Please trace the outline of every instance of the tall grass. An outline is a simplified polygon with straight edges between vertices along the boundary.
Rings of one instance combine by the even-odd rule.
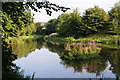
[[[92,35],[85,37],[81,37],[77,39],[76,39],[73,37],[68,37],[62,38],[64,37],[50,36],[51,37],[47,36],[46,35],[45,40],[47,40],[50,41],[48,40],[55,42],[61,43],[62,42],[83,42],[92,41],[100,43],[114,43],[119,44],[120,42],[120,34],[119,36],[117,35],[104,35],[106,34],[101,35],[95,34],[97,35]]]

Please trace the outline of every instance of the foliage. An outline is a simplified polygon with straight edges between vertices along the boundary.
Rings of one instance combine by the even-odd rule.
[[[69,42],[71,43],[76,42],[85,42],[85,43],[89,41],[93,41],[97,43],[101,43],[110,44],[112,43],[113,44],[119,45],[120,43],[120,36],[115,35],[101,34],[93,34],[95,35],[90,35],[85,37],[81,37],[77,39],[76,39],[73,37],[64,37],[66,38],[62,37],[58,36],[59,35],[55,36],[48,36],[44,37],[45,42],[46,41],[50,41],[59,43],[66,44]]]
[[[69,14],[67,13],[60,15],[56,21],[58,22],[57,26],[56,27],[57,32],[62,36],[67,37],[73,36],[74,37],[79,37],[81,31],[82,23],[83,25],[82,20],[82,19],[79,12],[78,13],[78,9],[74,9],[76,10],[73,10],[73,12]]]
[[[98,43],[97,45],[102,47],[112,49],[119,50],[120,49],[120,45],[119,44],[109,43]]]
[[[42,30],[43,32],[42,28],[45,27],[40,25],[43,23],[38,22],[36,23],[35,24],[36,30],[35,34],[38,34],[36,35],[41,34],[42,34]]]
[[[40,10],[38,10],[44,8],[47,13],[47,14],[51,16],[52,12],[52,11],[56,11],[56,12],[60,10],[61,11],[65,12],[71,8],[69,8],[65,7],[57,5],[57,4],[50,3],[49,1],[45,0],[41,2],[28,2],[30,1],[28,0],[29,1],[25,3],[25,5],[29,7],[33,10],[37,12],[40,12]]]
[[[10,36],[14,36],[16,31],[16,24],[12,25],[14,23],[10,17],[10,15],[9,15],[4,12],[3,14],[2,12],[2,17],[3,21],[1,22],[3,22],[1,27],[2,33],[4,37]]]
[[[106,33],[105,30],[106,32],[108,28],[107,24],[108,26],[107,20],[108,22],[109,16],[103,9],[98,7],[98,6],[93,7],[95,8],[88,8],[87,11],[86,9],[84,14],[83,17],[84,22],[86,29],[86,34],[91,34],[102,33]]]
[[[118,34],[120,34],[120,24],[119,26],[120,22],[120,6],[117,4],[115,4],[113,8],[108,12],[110,16],[109,23],[110,28],[109,33]]]
[[[102,40],[102,43],[111,44],[118,44],[119,46],[120,42],[120,37],[113,37],[113,38]]]
[[[52,37],[45,36],[44,39],[46,41],[50,41],[58,43],[63,44],[66,42],[68,41],[63,38],[55,37],[50,36]]]
[[[86,44],[81,42],[79,43],[74,43],[70,44],[70,43],[66,45],[65,44],[65,48],[67,52],[68,53],[64,54],[63,58],[68,59],[87,59],[99,57],[99,54],[101,50],[101,48],[100,48],[93,42],[89,42],[91,41],[87,42]]]
[[[47,36],[48,34],[49,36],[49,34],[57,32],[55,30],[56,23],[55,25],[55,23],[56,19],[53,19],[49,20],[46,24],[46,31],[45,31]]]
[[[31,12],[29,8],[25,6],[20,6],[23,5],[23,2],[5,2],[3,3],[2,4],[3,7],[2,12],[2,29],[1,27],[3,34],[3,38],[6,38],[14,36],[19,36],[27,34],[31,34],[31,30],[27,29],[28,28],[32,28],[28,26],[32,24],[30,23],[33,23],[33,18],[31,14]]]

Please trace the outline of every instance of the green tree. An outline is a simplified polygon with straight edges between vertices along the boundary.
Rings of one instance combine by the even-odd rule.
[[[56,21],[58,22],[56,29],[61,36],[67,37],[71,36],[75,37],[79,37],[79,36],[81,32],[79,31],[83,28],[80,26],[83,26],[82,17],[81,18],[79,11],[78,13],[78,9],[74,9],[76,10],[73,10],[73,12],[68,14],[69,13],[67,13],[60,15]]]
[[[108,12],[110,16],[109,22],[109,26],[110,28],[109,32],[115,34],[113,33],[118,34],[120,34],[120,6],[117,4],[115,4],[113,8]]]
[[[101,8],[100,8],[97,6],[93,7],[95,8],[88,8],[87,11],[86,9],[84,14],[83,17],[84,21],[87,32],[87,34],[101,33],[105,33],[108,29],[107,24],[108,26],[107,20],[108,22],[109,17],[107,13]]]
[[[9,37],[15,36],[19,36],[23,34],[26,34],[26,32],[24,28],[27,27],[32,23],[33,23],[33,18],[31,14],[31,12],[29,8],[25,6],[20,6],[24,4],[21,2],[4,2],[6,3],[2,3],[3,8],[2,11],[3,12],[2,16],[3,20],[2,27],[3,35],[5,38],[11,36]]]
[[[35,34],[39,35],[40,34],[45,35],[46,31],[45,33],[44,27],[46,26],[41,25],[45,23],[40,22],[36,22],[38,23],[35,23],[36,30]]]
[[[46,24],[46,34],[48,35],[52,33],[53,33],[57,32],[55,31],[55,27],[56,23],[55,25],[56,19],[53,19],[49,20]]]
[[[16,25],[14,24],[15,25],[11,25],[14,23],[9,15],[4,12],[3,14],[2,12],[2,22],[3,22],[1,27],[0,28],[2,31],[3,36],[2,34],[2,36],[6,37],[10,36],[14,36],[16,31]]]

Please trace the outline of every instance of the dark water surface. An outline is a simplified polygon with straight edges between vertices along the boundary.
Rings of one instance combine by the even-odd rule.
[[[35,74],[34,78],[103,78],[115,78],[119,76],[120,78],[120,52],[119,48],[118,50],[112,48],[108,48],[102,47],[101,48],[100,54],[99,52],[101,58],[92,59],[88,60],[65,60],[59,57],[65,52],[64,46],[62,45],[51,42],[45,42],[41,40],[37,39],[39,40],[27,40],[13,41],[14,44],[10,44],[12,45],[13,54],[15,54],[18,56],[16,60],[15,60],[12,62],[21,68],[21,70],[24,70],[25,75],[29,75],[32,76],[34,72]]]

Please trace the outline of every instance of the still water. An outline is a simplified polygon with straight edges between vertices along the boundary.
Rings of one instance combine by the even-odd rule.
[[[21,70],[23,70],[25,75],[29,75],[32,76],[34,72],[34,78],[115,78],[119,76],[120,76],[120,50],[119,50],[108,48],[103,47],[100,53],[101,58],[99,60],[99,58],[87,60],[67,60],[60,58],[60,56],[65,50],[63,46],[64,45],[57,44],[50,42],[45,42],[41,40],[37,39],[39,40],[32,40],[16,41],[12,42],[15,44],[13,45],[12,46],[13,54],[15,54],[18,56],[16,60],[13,61],[13,63],[20,67]]]

